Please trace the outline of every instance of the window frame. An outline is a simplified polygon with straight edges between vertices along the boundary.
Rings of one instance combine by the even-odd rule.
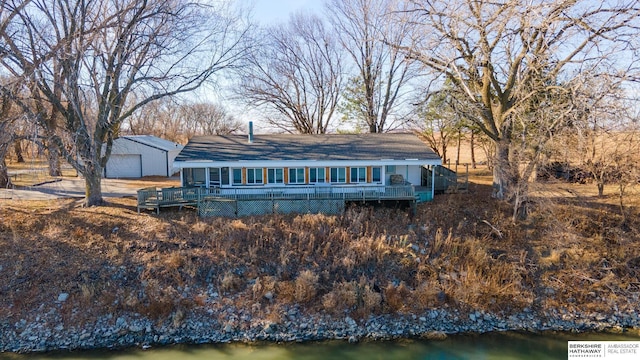
[[[209,170],[209,186],[212,187],[219,187],[222,183],[222,173],[221,169],[217,167],[207,169]],[[214,175],[217,174],[217,180],[214,180]]]
[[[343,184],[347,183],[347,174],[346,167],[331,167],[329,171],[329,182],[333,184]],[[341,180],[341,174],[342,176],[343,181],[339,181]],[[334,179],[334,177],[334,170],[336,175]]]
[[[245,183],[248,185],[263,185],[264,183],[263,168],[246,168],[246,179]],[[253,174],[253,179],[251,179],[251,175],[249,174]]]
[[[367,181],[367,171],[366,167],[351,167],[350,170],[350,183],[366,183]],[[354,174],[356,174],[355,179],[354,181]]]
[[[266,184],[273,185],[284,184],[284,169],[282,168],[267,168],[267,179]],[[278,172],[280,172],[280,181],[278,181]]]
[[[383,175],[382,171],[382,167],[378,166],[373,166],[371,175],[372,176],[371,181],[373,183],[382,183],[382,179]],[[375,174],[376,170],[378,170],[378,176],[379,176],[377,180]]]
[[[326,169],[323,167],[310,167],[309,170],[309,183],[311,184],[326,183]],[[322,172],[322,176],[318,176],[320,171]],[[316,174],[312,176],[312,172]]]
[[[305,168],[297,167],[299,168],[289,168],[288,171],[288,183],[293,184],[304,184],[305,182]]]
[[[241,185],[243,184],[242,179],[242,168],[233,168],[232,171],[232,184],[235,185]],[[236,176],[239,174],[239,177]]]

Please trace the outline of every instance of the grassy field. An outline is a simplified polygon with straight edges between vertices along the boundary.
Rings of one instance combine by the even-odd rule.
[[[595,197],[596,186],[554,182],[535,185],[531,214],[525,222],[512,223],[509,205],[490,199],[491,174],[484,168],[473,171],[469,193],[440,195],[433,202],[420,204],[414,217],[402,209],[355,207],[336,217],[316,214],[259,216],[236,219],[200,218],[191,210],[170,210],[157,215],[149,213],[137,214],[134,198],[109,198],[106,207],[79,208],[73,200],[38,202],[1,201],[0,214],[0,317],[14,320],[37,315],[42,304],[52,307],[59,293],[69,293],[69,299],[60,306],[68,322],[83,322],[98,314],[136,312],[159,320],[195,308],[220,308],[232,304],[276,322],[283,316],[282,305],[297,303],[307,312],[324,312],[340,316],[364,317],[382,313],[420,313],[431,308],[472,309],[508,314],[525,308],[605,311],[637,307],[640,282],[640,203],[636,188],[630,190],[623,220],[613,186],[605,189],[606,197]],[[210,297],[213,290],[224,296],[215,300]]]

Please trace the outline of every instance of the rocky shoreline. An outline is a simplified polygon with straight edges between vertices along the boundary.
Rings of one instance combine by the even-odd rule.
[[[132,347],[149,347],[176,344],[194,344],[267,341],[272,342],[295,342],[329,340],[343,340],[351,342],[408,338],[442,339],[453,334],[478,333],[513,331],[540,332],[545,331],[584,332],[640,333],[640,317],[634,309],[627,312],[615,311],[609,314],[553,310],[540,313],[527,309],[517,314],[502,316],[481,311],[461,314],[458,310],[434,309],[421,314],[375,315],[357,320],[347,316],[340,318],[324,314],[307,315],[302,312],[296,304],[285,308],[286,317],[279,322],[251,318],[250,312],[230,307],[217,314],[210,310],[195,309],[188,314],[175,313],[162,323],[134,314],[100,316],[97,320],[78,327],[66,327],[56,307],[43,311],[31,321],[23,320],[14,323],[4,320],[0,323],[0,351],[20,353],[89,349],[110,349]]]

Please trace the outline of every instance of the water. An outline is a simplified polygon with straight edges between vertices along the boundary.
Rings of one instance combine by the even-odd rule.
[[[361,360],[397,360],[404,359],[439,360],[462,359],[495,360],[522,359],[567,359],[567,340],[617,340],[640,341],[640,337],[625,335],[599,334],[577,334],[554,333],[541,335],[513,333],[501,333],[470,336],[452,336],[444,340],[407,340],[384,342],[362,342],[355,345],[340,341],[294,344],[258,344],[252,345],[238,344],[216,345],[184,345],[150,349],[146,350],[134,349],[107,351],[90,351],[60,352],[35,355],[16,355],[0,354],[0,359],[96,359],[135,360],[203,359],[220,360],[283,360],[290,359],[313,360],[328,359]]]

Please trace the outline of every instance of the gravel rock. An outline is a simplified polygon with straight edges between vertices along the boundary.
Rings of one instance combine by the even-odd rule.
[[[206,306],[185,311],[183,321],[176,327],[170,315],[165,319],[148,319],[139,314],[122,312],[114,315],[108,314],[96,317],[95,321],[76,325],[63,319],[59,312],[59,302],[51,302],[49,309],[45,306],[37,309],[33,314],[25,314],[18,320],[0,320],[0,352],[36,352],[67,349],[84,349],[163,345],[182,343],[214,343],[268,341],[282,342],[339,339],[350,342],[358,342],[364,340],[385,340],[408,337],[417,337],[434,340],[443,339],[451,334],[462,333],[482,333],[490,331],[537,331],[549,330],[582,332],[586,331],[633,332],[640,333],[640,320],[636,311],[612,309],[601,313],[558,310],[543,312],[525,308],[521,313],[505,314],[477,311],[466,313],[445,308],[433,309],[420,314],[398,314],[372,315],[357,321],[349,315],[333,316],[323,313],[308,313],[296,305],[287,305],[280,309],[281,318],[274,321],[266,320],[260,312],[265,304],[260,304],[254,309],[238,309],[232,306]]]

